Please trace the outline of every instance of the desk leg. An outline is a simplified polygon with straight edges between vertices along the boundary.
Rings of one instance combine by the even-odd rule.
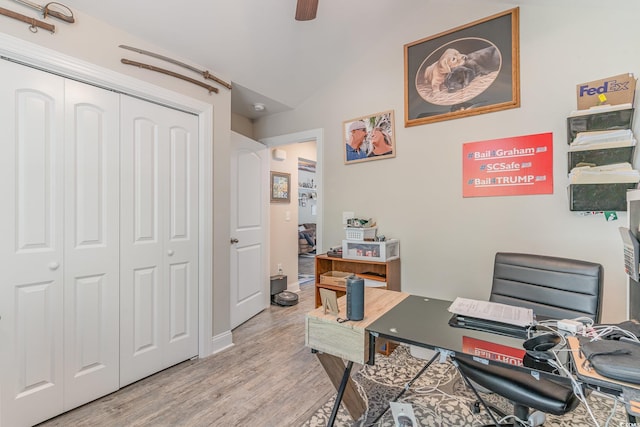
[[[365,413],[366,405],[350,377],[351,368],[354,362],[348,362],[346,368],[342,359],[332,355],[324,353],[315,353],[334,386],[338,392],[332,414],[332,418],[328,426],[332,425],[338,410],[341,401],[344,401],[345,406],[354,421],[358,419]]]

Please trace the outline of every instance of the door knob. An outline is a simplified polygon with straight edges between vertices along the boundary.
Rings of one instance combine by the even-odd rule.
[[[59,263],[57,262],[51,262],[48,264],[48,268],[53,271],[58,269],[59,267]]]
[[[239,240],[236,238],[231,238],[230,243],[232,244],[239,243]]]
[[[174,250],[169,249],[167,252],[168,256],[173,256],[174,254]]]

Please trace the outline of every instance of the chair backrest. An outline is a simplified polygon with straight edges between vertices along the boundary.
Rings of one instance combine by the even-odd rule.
[[[493,283],[489,301],[531,308],[537,316],[555,319],[570,319],[585,316],[599,323],[601,315],[601,300],[604,271],[601,264],[577,260],[530,254],[498,252],[495,257]]]

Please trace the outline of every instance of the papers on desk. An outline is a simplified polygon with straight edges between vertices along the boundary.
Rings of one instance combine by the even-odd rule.
[[[458,297],[449,307],[448,310],[459,317],[464,317],[464,316],[481,319],[523,327],[533,325],[533,310],[527,308],[492,302],[476,300]]]
[[[570,184],[593,184],[616,183],[636,183],[640,182],[640,173],[632,168],[631,163],[618,163],[614,164],[601,166],[579,166],[572,169],[570,173]]]

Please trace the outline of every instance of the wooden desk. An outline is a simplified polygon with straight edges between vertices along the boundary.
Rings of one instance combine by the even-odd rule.
[[[406,293],[376,288],[365,288],[365,313],[362,321],[349,321],[342,323],[338,323],[335,315],[325,314],[322,306],[306,314],[305,324],[306,328],[305,345],[318,352],[317,357],[334,385],[338,390],[346,372],[343,360],[363,364],[369,359],[369,336],[365,328],[410,295]],[[356,420],[366,411],[366,405],[347,374],[347,381],[343,401],[352,418]],[[339,317],[346,318],[346,296],[342,296],[338,300]]]

